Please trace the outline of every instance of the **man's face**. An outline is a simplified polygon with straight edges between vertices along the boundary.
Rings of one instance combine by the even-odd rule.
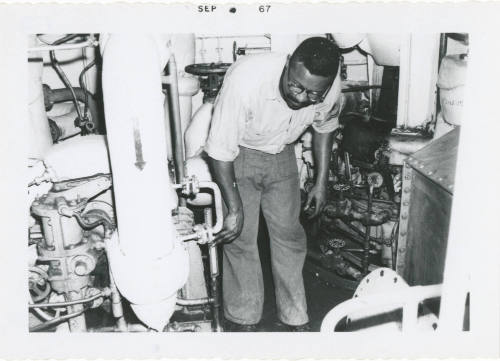
[[[281,79],[281,94],[290,109],[297,110],[310,105],[322,102],[332,85],[334,78],[311,74],[302,63],[288,60]]]

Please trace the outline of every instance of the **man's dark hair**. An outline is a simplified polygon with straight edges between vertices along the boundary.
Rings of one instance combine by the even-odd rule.
[[[305,40],[296,48],[291,57],[291,62],[298,62],[303,63],[306,68],[311,74],[328,77],[335,77],[337,74],[340,57],[340,53],[338,48],[334,43],[327,39],[322,37],[313,37]]]

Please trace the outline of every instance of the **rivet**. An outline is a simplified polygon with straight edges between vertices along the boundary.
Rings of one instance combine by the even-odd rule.
[[[409,193],[410,192],[410,188],[408,187],[407,186],[404,190],[405,193]]]
[[[440,176],[438,179],[439,182],[442,182],[443,180],[442,176],[441,178]]]
[[[453,184],[449,184],[451,185],[448,185],[448,188],[452,189],[453,188]]]
[[[425,168],[424,167],[424,165],[422,164],[418,167],[421,169]]]
[[[426,174],[431,175],[433,174],[433,171],[430,171]]]
[[[410,166],[411,165],[407,162],[405,162],[405,165],[408,169]]]
[[[404,213],[401,215],[402,220],[403,219],[407,219],[408,218],[408,214]]]
[[[409,202],[408,201],[404,201],[403,204],[404,206],[408,206],[409,204]]]
[[[411,177],[408,175],[406,175],[405,178],[406,180],[410,180]]]
[[[405,248],[401,248],[397,251],[400,253],[403,253],[407,250]]]
[[[401,230],[400,235],[404,237],[405,235],[406,237],[407,232],[406,231],[402,231]]]

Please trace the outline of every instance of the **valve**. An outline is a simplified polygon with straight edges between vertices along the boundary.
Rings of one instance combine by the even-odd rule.
[[[31,295],[33,302],[38,302],[42,301],[47,298],[51,291],[51,287],[48,280],[49,276],[42,268],[34,266],[29,268],[29,291]]]
[[[203,102],[209,102],[213,103],[222,85],[225,74],[231,63],[199,63],[197,64],[192,64],[185,67],[186,72],[200,77],[200,85],[201,89],[204,94]]]
[[[193,227],[193,231],[196,233],[197,243],[201,245],[202,244],[212,243],[214,238],[213,235],[212,228],[207,226],[207,225],[202,224],[198,224]]]
[[[199,182],[196,177],[197,176],[192,176],[188,177],[185,177],[181,184],[182,186],[182,194],[186,196],[190,196],[195,195],[199,192],[200,188],[199,186]]]
[[[336,238],[332,239],[329,239],[327,242],[328,247],[332,249],[333,249],[334,253],[337,254],[339,253],[341,248],[345,247],[346,243],[344,240]]]
[[[367,182],[370,187],[378,188],[378,187],[382,186],[383,182],[383,178],[381,174],[377,172],[372,172],[367,175]]]

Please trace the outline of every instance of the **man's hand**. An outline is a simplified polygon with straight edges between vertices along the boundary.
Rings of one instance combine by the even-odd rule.
[[[216,244],[225,243],[230,243],[236,239],[240,234],[242,230],[244,222],[244,214],[242,210],[233,212],[229,212],[226,216],[224,220],[223,229],[216,235],[214,239]]]
[[[304,207],[304,211],[308,215],[308,219],[311,219],[317,216],[321,212],[324,207],[326,203],[326,196],[327,194],[326,185],[316,183],[312,188],[308,194],[308,198]]]

